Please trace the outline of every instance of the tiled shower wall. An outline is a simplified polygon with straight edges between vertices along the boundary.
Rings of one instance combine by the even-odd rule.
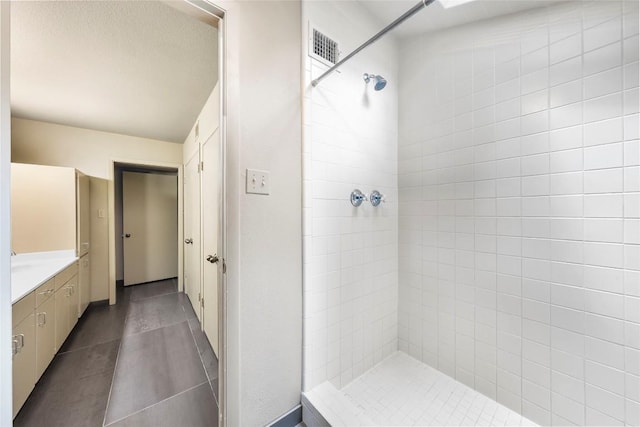
[[[389,38],[362,53],[312,89],[310,82],[328,68],[305,54],[304,145],[304,187],[304,390],[308,390],[327,380],[339,389],[396,350],[398,345],[397,310],[398,306],[397,127],[398,59],[394,41]],[[304,25],[310,22],[327,35],[338,42],[344,56],[379,29],[357,2],[329,1],[304,1],[303,5]],[[376,189],[387,196],[387,202],[375,208],[368,202],[355,209],[349,202],[350,192],[356,188],[367,194]],[[362,76],[364,72],[384,75],[389,82],[384,91],[374,92],[373,84],[365,85]]]
[[[403,41],[401,45],[399,113],[399,348],[484,393],[540,424],[640,425],[640,152],[638,138],[638,1],[568,2]]]

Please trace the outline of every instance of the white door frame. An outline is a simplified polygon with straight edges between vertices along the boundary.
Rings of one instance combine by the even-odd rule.
[[[0,342],[2,346],[0,353],[0,406],[0,425],[12,425],[12,356],[7,347],[11,341],[12,327],[11,281],[10,253],[11,249],[10,204],[11,137],[10,86],[10,2],[0,1]]]
[[[219,350],[218,361],[219,380],[218,391],[219,426],[223,427],[227,426],[228,400],[227,374],[228,358],[228,324],[227,275],[221,272],[226,269],[227,247],[227,159],[226,155],[227,151],[227,59],[225,18],[227,11],[212,0],[185,0],[181,2],[167,0],[166,3],[193,17],[218,28],[218,46],[220,98],[220,119],[219,123],[220,139],[220,173],[221,201],[219,219],[221,225],[219,238],[219,255],[224,268],[219,268],[218,293],[218,327],[219,333],[218,346]]]

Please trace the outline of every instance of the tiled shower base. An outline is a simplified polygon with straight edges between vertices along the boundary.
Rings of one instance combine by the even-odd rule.
[[[419,361],[401,352],[396,352],[339,391],[329,382],[323,383],[308,392],[302,393],[304,423],[309,427],[324,425],[336,426],[444,426],[536,426],[533,422],[465,385]]]

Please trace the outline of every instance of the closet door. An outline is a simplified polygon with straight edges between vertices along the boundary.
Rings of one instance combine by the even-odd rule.
[[[203,328],[217,357],[218,355],[218,288],[219,278],[222,272],[222,264],[219,240],[220,232],[220,214],[221,198],[220,177],[221,173],[220,156],[220,140],[219,133],[217,129],[204,144],[202,148],[203,169],[202,174],[202,212],[203,216],[202,227],[204,263],[203,270]]]
[[[200,207],[200,180],[198,168],[199,168],[199,154],[197,151],[185,166],[184,195],[184,274],[185,292],[189,298],[199,320],[201,320],[201,307],[200,303],[201,289],[201,264]]]

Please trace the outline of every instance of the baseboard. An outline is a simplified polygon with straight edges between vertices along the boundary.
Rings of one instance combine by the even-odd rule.
[[[96,306],[109,305],[109,301],[108,299],[105,299],[101,300],[91,301],[89,304],[89,306]]]
[[[294,427],[302,422],[302,407],[300,404],[295,407],[272,422],[267,426],[272,427]]]
[[[124,281],[123,279],[121,280],[116,280],[116,286],[124,286]]]

